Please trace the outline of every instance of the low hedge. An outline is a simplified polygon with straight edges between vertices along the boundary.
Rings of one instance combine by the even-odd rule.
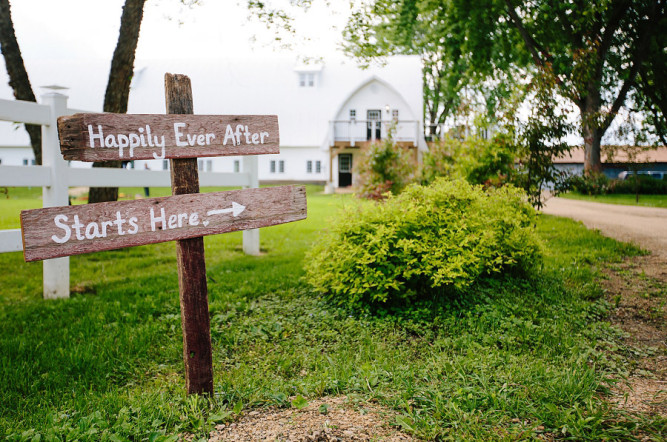
[[[486,190],[462,180],[452,181],[439,179],[429,186],[410,185],[400,196],[390,197],[385,203],[368,203],[348,208],[333,226],[310,251],[306,261],[307,279],[315,290],[337,303],[356,309],[389,303],[406,303],[412,300],[442,296],[452,290],[464,290],[480,278],[504,272],[524,272],[539,261],[540,249],[534,226],[536,213],[527,202],[524,192],[510,186]]]

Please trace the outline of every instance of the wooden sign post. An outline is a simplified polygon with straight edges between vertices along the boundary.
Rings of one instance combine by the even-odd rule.
[[[67,159],[90,161],[120,159],[171,159],[172,197],[37,209],[20,212],[25,261],[32,261],[167,241],[176,241],[186,386],[188,394],[213,394],[212,353],[203,236],[239,230],[254,229],[298,220],[306,218],[306,195],[304,186],[286,186],[199,194],[199,182],[196,156],[248,155],[279,152],[279,136],[277,116],[194,116],[190,79],[186,76],[165,74],[166,115],[78,114],[58,119],[62,155]]]

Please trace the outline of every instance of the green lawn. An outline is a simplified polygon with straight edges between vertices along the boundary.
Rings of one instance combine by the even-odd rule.
[[[401,412],[395,424],[425,439],[518,440],[555,436],[577,439],[627,439],[639,431],[658,440],[665,430],[665,419],[628,416],[612,410],[601,400],[611,376],[619,377],[626,367],[619,333],[603,321],[609,309],[595,280],[601,262],[618,260],[637,249],[602,237],[569,220],[541,216],[537,228],[545,243],[545,264],[528,279],[501,278],[485,281],[447,304],[420,306],[388,317],[358,316],[319,300],[302,278],[304,254],[343,204],[354,203],[351,197],[321,195],[318,188],[309,187],[308,220],[261,230],[263,257],[243,256],[240,232],[205,238],[216,392],[212,401],[185,397],[177,275],[173,242],[71,257],[73,296],[70,300],[45,301],[41,299],[41,263],[23,263],[21,253],[0,254],[0,375],[0,433],[13,440],[99,440],[176,440],[171,436],[187,430],[203,436],[214,425],[256,407],[272,406],[289,407],[292,396],[347,395],[354,401],[376,400]],[[0,201],[0,228],[17,227],[18,209],[39,206],[39,200],[26,194],[21,199]]]
[[[653,207],[658,207],[667,208],[667,195],[639,195],[639,202],[636,201],[636,196],[633,194],[619,194],[597,195],[586,195],[575,192],[570,192],[559,196],[565,198],[611,204],[612,204]]]

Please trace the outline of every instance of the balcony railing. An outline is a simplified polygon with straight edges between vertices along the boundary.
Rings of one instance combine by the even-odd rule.
[[[413,120],[335,120],[330,122],[330,139],[329,145],[334,146],[336,142],[349,142],[351,146],[355,146],[355,143],[385,139],[389,136],[390,132],[394,141],[411,143],[416,147],[422,130],[419,121]]]

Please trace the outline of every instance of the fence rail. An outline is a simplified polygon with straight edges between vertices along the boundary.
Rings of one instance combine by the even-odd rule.
[[[64,206],[68,204],[68,187],[117,187],[119,183],[126,187],[171,187],[170,171],[162,171],[100,168],[70,168],[61,156],[57,133],[57,117],[74,114],[82,111],[67,108],[67,96],[50,91],[41,97],[42,104],[30,102],[0,99],[0,120],[21,123],[42,125],[42,152],[43,164],[39,166],[0,166],[0,187],[43,187],[43,207]],[[221,186],[239,186],[247,188],[259,188],[258,173],[258,162],[256,156],[245,156],[243,163],[243,170],[238,173],[222,173],[204,172],[199,174],[200,186],[204,187]],[[70,279],[69,275],[69,257],[43,260],[43,298],[69,298]],[[21,229],[0,230],[0,253],[16,252],[22,250]],[[258,229],[243,231],[243,249],[246,254],[258,255],[260,250]]]

